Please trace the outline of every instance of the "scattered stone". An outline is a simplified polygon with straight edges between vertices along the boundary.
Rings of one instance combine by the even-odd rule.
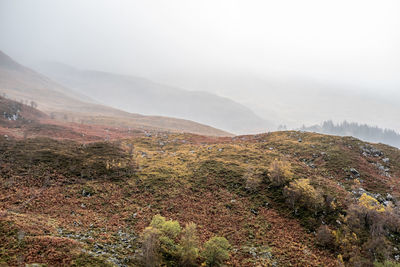
[[[270,266],[271,262],[270,262],[273,258],[273,256],[269,247],[265,246],[253,247],[249,247],[246,246],[242,247],[242,249],[243,251],[248,253],[255,259],[265,264],[261,264],[261,266]],[[274,262],[273,261],[272,266],[276,266],[276,262]]]
[[[303,163],[307,165],[309,167],[315,169],[316,167],[316,166],[313,161],[313,159],[302,159]]]
[[[364,156],[382,157],[384,154],[383,152],[378,149],[377,149],[370,145],[366,145],[364,146],[360,146],[361,151]]]
[[[360,173],[354,168],[351,168],[350,171],[356,178],[359,178],[360,177]]]
[[[378,169],[379,170],[381,175],[388,177],[390,177],[390,172],[389,174],[390,168],[386,167],[380,163],[378,162],[374,164]]]

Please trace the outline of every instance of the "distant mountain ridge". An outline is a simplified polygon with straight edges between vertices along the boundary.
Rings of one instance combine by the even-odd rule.
[[[203,124],[187,120],[178,119],[162,116],[146,116],[138,114],[134,114],[99,104],[91,98],[77,91],[61,85],[46,77],[14,61],[11,57],[0,51],[0,93],[6,95],[10,98],[19,101],[35,101],[38,105],[39,109],[49,114],[54,112],[60,116],[64,116],[70,120],[73,118],[75,122],[84,121],[87,123],[108,125],[118,127],[128,127],[146,130],[155,130],[179,132],[187,132],[199,134],[221,136],[228,136],[232,134]]]
[[[157,83],[140,77],[121,75],[97,71],[84,71],[59,63],[41,63],[38,70],[66,87],[71,88],[96,100],[104,104],[131,112],[152,115],[160,115],[169,116],[192,120],[235,133],[249,133],[270,131],[273,127],[271,123],[259,117],[251,110],[245,106],[226,98],[202,91],[189,91]]]

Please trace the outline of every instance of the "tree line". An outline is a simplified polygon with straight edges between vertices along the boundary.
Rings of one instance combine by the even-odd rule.
[[[378,143],[383,143],[398,147],[400,147],[400,134],[393,130],[387,129],[383,129],[376,126],[372,126],[365,124],[361,124],[353,122],[349,122],[345,121],[337,124],[330,120],[324,122],[321,124],[307,127],[303,125],[301,130],[306,131],[316,132],[326,134],[336,135],[343,136],[352,136],[360,139],[366,141]]]

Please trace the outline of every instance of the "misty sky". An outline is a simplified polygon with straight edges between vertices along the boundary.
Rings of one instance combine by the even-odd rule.
[[[58,61],[78,67],[141,76],[194,90],[206,90],[230,97],[237,101],[254,106],[256,111],[260,113],[271,92],[258,84],[252,88],[252,79],[265,81],[265,88],[271,83],[281,80],[298,80],[337,85],[343,90],[363,92],[396,101],[400,99],[400,0],[337,0],[333,1],[317,0],[290,1],[244,0],[203,0],[199,1],[181,0],[158,1],[110,0],[0,0],[0,49],[23,63],[38,60]]]

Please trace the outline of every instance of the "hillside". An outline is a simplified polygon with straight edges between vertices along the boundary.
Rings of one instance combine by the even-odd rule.
[[[365,143],[357,139],[291,131],[234,137],[214,138],[190,134],[179,134],[156,132],[151,135],[141,132],[116,138],[109,141],[62,139],[38,137],[0,136],[0,262],[13,266],[29,263],[43,263],[53,266],[140,266],[143,232],[156,214],[178,221],[183,226],[190,221],[196,223],[200,249],[204,249],[205,242],[214,235],[225,237],[231,246],[226,264],[230,266],[361,266],[371,266],[374,261],[394,260],[399,257],[400,241],[400,227],[397,202],[400,196],[400,150],[389,146]],[[179,259],[172,251],[175,239],[160,259],[168,266],[176,266]],[[195,265],[200,265],[203,259],[198,257]]]
[[[29,105],[18,102],[2,97],[0,97],[0,128],[0,135],[26,139],[27,138],[48,137],[59,140],[72,140],[84,142],[88,142],[110,140],[114,140],[125,137],[152,133],[152,131],[139,129],[118,128],[102,125],[97,125],[93,124],[89,125],[80,123],[67,122],[60,120],[53,119],[54,114],[48,115],[36,109]]]
[[[0,93],[4,94],[8,97],[25,103],[36,102],[40,110],[48,114],[53,113],[54,118],[63,119],[79,123],[83,122],[94,124],[106,124],[110,126],[130,128],[145,130],[157,130],[179,132],[188,132],[200,134],[222,136],[230,135],[229,133],[198,123],[192,121],[159,116],[146,116],[138,114],[133,114],[103,105],[97,104],[91,99],[76,91],[71,90],[56,83],[44,76],[34,71],[19,64],[0,51]]]
[[[133,76],[126,76],[103,72],[95,71],[83,71],[58,63],[42,63],[38,68],[41,72],[67,87],[73,89],[91,97],[104,104],[130,112],[152,115],[162,115],[192,120],[234,133],[247,133],[252,132],[256,133],[269,131],[274,127],[271,123],[259,117],[248,108],[227,98],[220,97],[214,94],[198,91],[189,91],[153,82],[149,80]]]

